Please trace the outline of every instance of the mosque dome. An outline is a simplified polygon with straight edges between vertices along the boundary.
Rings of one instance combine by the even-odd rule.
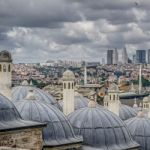
[[[149,150],[150,148],[150,119],[145,116],[144,116],[143,112],[139,112],[138,114],[139,115],[124,122],[126,123],[128,128],[129,128],[130,132],[134,139],[136,141],[141,145],[141,149],[139,150]]]
[[[136,116],[137,115],[137,111],[133,108],[129,106],[121,104],[119,110],[119,117],[123,120],[129,120],[127,119],[132,118]]]
[[[0,62],[12,62],[12,60],[11,53],[5,50],[4,50],[0,52]]]
[[[78,93],[75,93],[74,103],[75,105],[75,110],[82,109],[80,108],[88,107],[88,104],[90,100],[87,98]],[[63,100],[60,100],[59,103],[62,109],[63,109]],[[100,105],[98,104],[96,105],[100,107]]]
[[[33,90],[34,93],[36,98],[42,102],[43,102],[54,105],[55,106],[59,109],[61,108],[59,104],[54,98],[54,97],[42,90],[41,89],[29,86],[15,86],[17,87],[13,87],[12,90],[12,100],[15,101],[19,101],[25,98],[29,92],[29,90]]]
[[[143,102],[149,102],[150,101],[150,97],[148,96],[143,98]]]
[[[47,125],[44,129],[43,127],[43,143],[44,147],[53,147],[66,145],[71,144],[80,143],[82,140],[82,138],[75,136],[74,132],[71,125],[65,116],[62,112],[52,105],[49,105],[40,101],[35,97],[34,98],[34,93],[33,93],[29,95],[24,99],[19,101],[14,102],[15,105],[17,109],[22,117],[23,118],[27,120],[38,121],[43,123],[47,123]]]
[[[75,111],[68,115],[68,119],[69,119],[74,129],[76,135],[82,135],[83,137],[83,149],[88,150],[92,149],[119,150],[125,150],[139,147],[139,145],[134,141],[133,140],[124,122],[117,116],[103,107],[99,107],[93,104],[93,101],[89,106]]]
[[[2,95],[0,93],[0,131],[7,131],[12,130],[23,129],[32,127],[37,126],[42,126],[45,124],[37,123],[39,122],[27,121],[23,120],[18,112],[16,108],[12,102]]]
[[[108,92],[119,92],[119,89],[117,84],[113,83],[111,84],[110,85],[108,89]]]
[[[69,79],[74,80],[75,78],[74,73],[72,71],[68,70],[66,70],[63,74],[63,80],[71,80]]]

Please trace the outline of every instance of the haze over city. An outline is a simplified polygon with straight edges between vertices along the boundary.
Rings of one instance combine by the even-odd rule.
[[[150,4],[149,0],[135,0],[137,1],[129,0],[117,0],[113,1],[107,0],[54,0],[56,1],[50,0],[20,0],[0,0],[0,49],[8,49],[12,54],[14,59],[14,63],[23,62],[44,62],[50,59],[78,60],[97,61],[101,61],[102,58],[106,58],[106,51],[109,49],[118,49],[119,54],[122,49],[126,46],[130,59],[137,49],[148,50],[150,47],[149,39],[150,41],[150,20],[149,11]]]

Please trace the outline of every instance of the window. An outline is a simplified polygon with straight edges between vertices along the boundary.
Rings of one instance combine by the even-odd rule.
[[[111,99],[111,94],[110,96],[110,101]]]
[[[1,64],[0,65],[0,73],[2,71]]]
[[[6,72],[6,65],[3,65],[3,72]]]
[[[115,100],[115,95],[113,95],[113,100]]]
[[[12,71],[11,70],[11,67],[9,63],[8,68],[8,72]]]
[[[70,83],[68,83],[68,89],[70,89]]]
[[[66,83],[64,83],[64,89],[66,89]]]
[[[74,87],[74,83],[72,83],[72,90]]]

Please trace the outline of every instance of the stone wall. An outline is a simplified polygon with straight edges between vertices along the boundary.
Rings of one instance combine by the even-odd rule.
[[[25,129],[14,131],[0,132],[0,146],[4,146],[21,148],[33,150],[41,150],[42,148],[42,128],[31,128],[29,129]]]

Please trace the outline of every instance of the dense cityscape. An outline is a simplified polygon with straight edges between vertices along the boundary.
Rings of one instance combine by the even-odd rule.
[[[0,0],[0,150],[150,150],[150,35],[150,0],[118,0],[114,1],[106,0],[38,0]]]

